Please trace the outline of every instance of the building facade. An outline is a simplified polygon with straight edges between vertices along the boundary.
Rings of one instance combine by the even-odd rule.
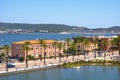
[[[30,50],[28,51],[28,55],[31,55],[37,57],[35,58],[39,57],[40,54],[42,57],[45,55],[43,54],[46,53],[46,57],[55,56],[56,55],[57,57],[61,51],[61,53],[62,54],[63,54],[63,50],[62,48],[60,52],[60,50],[56,47],[55,46],[53,43],[55,42],[59,42],[60,41],[50,40],[44,40],[47,46],[45,49],[45,51],[44,53],[44,49],[39,43],[38,40],[24,40],[26,41],[14,42],[12,44],[11,50],[12,48],[11,53],[11,55],[15,57],[17,56],[18,57],[25,57],[25,54],[26,56],[24,49],[23,51],[23,46],[25,42],[30,42],[30,46],[29,44]]]

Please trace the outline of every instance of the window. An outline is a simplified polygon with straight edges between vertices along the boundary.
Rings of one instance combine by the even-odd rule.
[[[18,50],[22,48],[20,47],[18,47]]]
[[[38,48],[40,46],[35,46]]]
[[[18,50],[19,48],[17,45],[16,49]]]
[[[35,46],[32,45],[31,47],[33,48]]]

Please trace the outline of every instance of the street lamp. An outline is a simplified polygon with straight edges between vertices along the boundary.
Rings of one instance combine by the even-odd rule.
[[[8,56],[4,57],[6,58],[6,71],[8,71],[8,66],[7,68],[8,62]]]

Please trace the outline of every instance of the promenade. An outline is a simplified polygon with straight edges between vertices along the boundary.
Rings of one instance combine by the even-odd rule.
[[[5,63],[6,62],[0,63],[0,74],[4,74],[14,72],[21,72],[22,71],[23,72],[31,70],[43,69],[51,67],[54,67],[59,65],[59,58],[57,57],[55,61],[55,58],[50,58],[48,59],[47,57],[46,61],[46,65],[44,65],[44,60],[40,61],[40,60],[41,59],[35,60],[28,61],[28,68],[26,68],[25,60],[24,62],[15,61],[15,63],[14,61],[15,67],[11,68],[8,68],[8,73],[5,69],[6,66]],[[67,57],[69,58],[65,57],[62,57],[61,59],[61,63],[60,64],[71,62],[73,62],[73,57],[71,56]],[[86,60],[85,61],[97,59],[104,59],[102,55],[102,57],[96,57],[95,59],[93,53],[89,53],[86,57]],[[74,57],[74,62],[82,60],[84,60],[84,55],[78,55],[80,56],[77,55],[75,56]],[[108,53],[108,56],[106,56],[106,60],[111,60],[111,57]],[[119,54],[114,54],[117,55]]]

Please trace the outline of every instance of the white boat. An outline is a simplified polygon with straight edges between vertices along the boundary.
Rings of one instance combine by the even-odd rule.
[[[82,67],[79,66],[77,67],[72,67],[75,69],[80,69]]]

